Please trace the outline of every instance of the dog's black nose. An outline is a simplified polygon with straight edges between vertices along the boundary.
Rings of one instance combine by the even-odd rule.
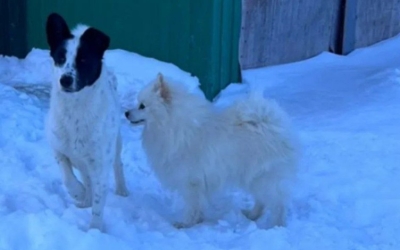
[[[72,76],[67,75],[63,75],[60,80],[60,83],[63,88],[70,88],[73,82],[73,80]]]
[[[129,116],[129,111],[126,111],[125,113],[125,117],[128,118]]]

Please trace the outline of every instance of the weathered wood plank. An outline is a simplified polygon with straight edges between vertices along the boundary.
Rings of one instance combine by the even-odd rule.
[[[265,0],[242,0],[242,19],[240,43],[239,47],[240,61],[242,69],[252,68],[297,61],[314,56],[332,47],[332,33],[336,31],[336,24],[340,0]]]
[[[368,46],[385,39],[392,37],[400,32],[400,0],[357,0],[357,19],[355,29],[355,47],[358,48]]]

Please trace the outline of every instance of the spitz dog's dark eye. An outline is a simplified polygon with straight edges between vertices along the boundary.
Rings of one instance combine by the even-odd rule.
[[[145,107],[145,106],[142,102],[139,106],[139,109],[144,109]]]

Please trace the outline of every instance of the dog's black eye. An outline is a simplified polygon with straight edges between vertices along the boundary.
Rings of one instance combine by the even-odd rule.
[[[64,56],[62,56],[59,58],[59,62],[58,63],[62,65],[63,64],[65,63],[66,59]]]
[[[139,109],[144,109],[145,107],[145,106],[142,102],[139,106]]]
[[[56,58],[55,61],[56,65],[62,65],[66,62],[66,58],[64,56],[60,56]]]
[[[63,65],[66,61],[66,50],[64,48],[60,48],[53,52],[51,52],[51,56],[53,57],[55,64],[59,66]]]

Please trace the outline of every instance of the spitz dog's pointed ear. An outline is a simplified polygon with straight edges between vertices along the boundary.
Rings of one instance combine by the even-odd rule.
[[[63,17],[56,13],[52,13],[47,17],[46,28],[47,42],[49,46],[51,51],[53,51],[66,40],[73,37],[68,26],[66,22]]]
[[[162,73],[160,71],[157,75],[157,81],[161,83],[162,82],[164,81],[164,77]]]
[[[160,96],[164,101],[169,102],[171,97],[171,94],[169,89],[164,79],[164,77],[162,73],[158,73],[157,76],[155,87],[155,90]]]

